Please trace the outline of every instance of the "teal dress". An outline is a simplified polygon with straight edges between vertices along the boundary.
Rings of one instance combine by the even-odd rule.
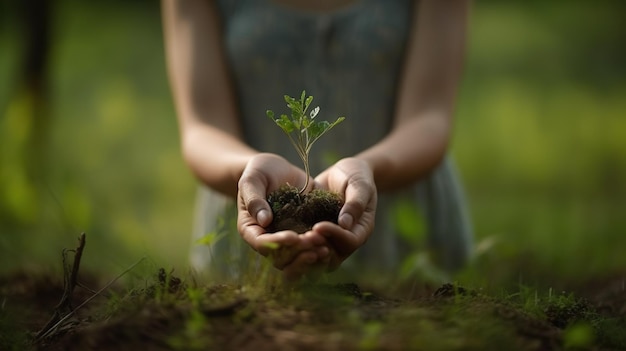
[[[267,119],[264,112],[269,108],[279,113],[288,113],[282,95],[299,96],[303,89],[314,98],[313,105],[321,108],[318,119],[332,120],[343,115],[346,120],[317,142],[310,156],[313,177],[340,158],[351,156],[379,142],[391,129],[398,85],[408,34],[411,26],[413,1],[401,0],[388,1],[362,0],[332,13],[315,13],[292,9],[268,0],[222,0],[219,4],[224,36],[224,47],[231,72],[246,142],[259,151],[281,154],[297,166],[301,163],[291,145],[280,129]],[[466,262],[471,252],[472,233],[461,189],[450,160],[446,158],[426,179],[408,188],[392,193],[380,194],[375,229],[368,242],[341,266],[345,270],[361,271],[368,270],[392,272],[410,255],[428,248],[433,253],[441,267],[450,270],[458,268]],[[210,247],[193,246],[191,258],[193,267],[199,270],[211,270],[235,275],[249,255],[245,244],[237,235],[230,235]],[[216,224],[228,216],[223,210],[235,207],[232,201],[203,186],[198,193],[194,238],[216,230]],[[406,211],[407,203],[417,218],[422,218],[427,232],[427,242],[416,246],[410,232],[400,236],[394,209],[401,205]]]

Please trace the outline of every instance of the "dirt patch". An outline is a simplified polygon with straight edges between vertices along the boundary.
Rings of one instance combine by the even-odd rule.
[[[519,298],[487,294],[451,283],[436,287],[420,286],[410,297],[403,291],[400,298],[365,288],[353,283],[284,285],[261,280],[247,285],[199,285],[192,276],[184,278],[173,275],[171,270],[160,269],[138,286],[119,284],[108,285],[99,275],[80,272],[64,258],[64,273],[58,276],[36,272],[19,272],[0,277],[0,349],[84,350],[88,349],[109,350],[172,350],[218,349],[227,350],[408,350],[416,349],[465,350],[501,349],[550,350],[567,348],[626,349],[624,274],[601,279],[577,286],[576,292],[551,295],[546,299],[516,294]]]
[[[603,277],[599,277],[591,281],[576,285],[573,290],[579,295],[587,299],[603,314],[614,316],[626,316],[626,272],[622,272],[607,275]]]
[[[50,337],[35,342],[34,335],[46,323],[63,292],[62,280],[45,274],[17,273],[0,278],[2,308],[0,349],[97,350],[172,350],[216,349],[225,350],[319,350],[502,349],[542,350],[561,349],[572,342],[570,328],[574,322],[586,322],[592,328],[597,328],[593,339],[575,345],[596,349],[618,349],[626,347],[626,341],[619,338],[626,324],[617,304],[606,310],[607,301],[624,301],[616,298],[597,300],[569,295],[533,310],[499,297],[486,295],[468,288],[446,284],[435,289],[423,288],[411,298],[389,297],[353,284],[325,284],[263,287],[227,285],[199,285],[161,268],[140,288],[114,286],[107,293],[92,300],[88,307],[79,310],[64,328]],[[72,301],[75,306],[91,296],[91,291],[77,287]],[[599,286],[589,289],[616,296],[611,282],[603,288]],[[102,280],[86,273],[85,277],[94,287],[103,285]]]

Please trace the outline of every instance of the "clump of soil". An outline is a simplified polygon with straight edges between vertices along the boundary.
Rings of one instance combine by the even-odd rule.
[[[271,232],[275,232],[283,230],[292,230],[301,234],[311,229],[313,225],[319,222],[326,221],[337,223],[340,210],[343,205],[343,200],[339,194],[320,189],[315,189],[306,194],[300,194],[298,188],[288,185],[284,185],[275,191],[269,194],[268,201],[273,212],[274,220],[267,229]]]
[[[545,313],[547,320],[555,326],[562,329],[566,328],[570,324],[577,321],[593,319],[597,314],[594,307],[585,299],[572,298],[570,299],[557,299],[557,301],[550,303],[545,309]]]

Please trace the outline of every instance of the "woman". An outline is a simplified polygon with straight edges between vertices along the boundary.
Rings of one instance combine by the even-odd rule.
[[[463,264],[469,256],[471,235],[460,190],[446,154],[451,135],[455,98],[461,74],[469,4],[467,0],[437,1],[328,0],[313,2],[302,0],[163,0],[164,29],[169,72],[181,133],[183,155],[190,168],[205,186],[200,190],[195,235],[201,236],[215,228],[216,220],[233,199],[237,199],[237,227],[245,242],[261,255],[268,255],[279,245],[281,255],[274,255],[273,264],[289,279],[296,279],[315,269],[335,270],[359,248],[350,262],[361,269],[368,265],[377,270],[394,269],[407,253],[389,219],[393,203],[408,197],[422,208],[428,221],[429,243],[444,268],[453,269]],[[298,186],[304,185],[305,176],[287,139],[264,115],[264,110],[284,111],[282,95],[298,96],[303,89],[315,97],[315,106],[321,106],[320,118],[331,120],[342,114],[347,119],[318,142],[313,151],[311,167],[315,186],[340,193],[346,201],[336,224],[323,221],[301,236],[291,231],[268,233],[264,229],[273,219],[265,198],[267,194],[285,182]],[[196,252],[196,266],[228,267],[222,260],[238,252],[235,241],[229,238],[212,251]]]

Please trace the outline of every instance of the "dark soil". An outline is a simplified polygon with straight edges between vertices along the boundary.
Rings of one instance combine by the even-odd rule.
[[[267,228],[269,232],[275,232],[283,230],[293,230],[299,233],[304,233],[312,228],[314,224],[324,221],[337,222],[340,210],[343,205],[343,199],[337,194],[321,189],[315,189],[308,193],[303,195],[299,194],[299,189],[288,185],[284,185],[272,193],[268,196],[268,201],[273,212],[274,219],[270,226]]]
[[[595,338],[578,345],[586,349],[626,349],[624,309],[624,289],[615,288],[626,276],[621,275],[600,285],[587,287],[593,296],[576,296],[563,294],[543,305],[537,310],[498,296],[490,296],[469,288],[448,284],[437,287],[421,286],[414,294],[399,293],[392,297],[352,284],[324,284],[289,286],[261,284],[247,286],[211,284],[203,285],[175,276],[162,269],[137,287],[114,286],[82,308],[46,338],[35,340],[34,335],[47,322],[63,292],[62,277],[21,272],[0,278],[0,350],[44,349],[49,350],[196,350],[432,350],[462,349],[467,350],[506,349],[511,350],[559,350],[577,340],[571,336],[570,327],[576,323],[586,324]],[[81,272],[80,280],[93,288],[104,286],[102,279]],[[94,293],[76,286],[73,302],[74,307]],[[622,298],[593,298],[605,294]]]

